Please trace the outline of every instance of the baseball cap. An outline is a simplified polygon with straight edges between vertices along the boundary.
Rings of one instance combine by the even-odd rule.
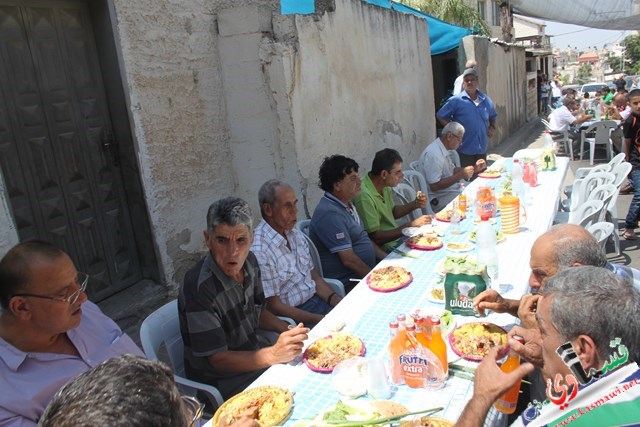
[[[470,69],[466,69],[463,73],[463,77],[470,75],[476,76],[477,78],[478,74],[477,71],[475,69],[471,68],[468,68]]]

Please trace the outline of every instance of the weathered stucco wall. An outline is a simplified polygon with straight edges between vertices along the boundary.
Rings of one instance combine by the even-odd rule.
[[[476,68],[479,74],[479,89],[490,97],[494,103],[498,116],[496,123],[496,132],[494,136],[489,142],[489,148],[494,147],[521,127],[527,121],[527,80],[525,52],[524,48],[509,45],[493,43],[485,37],[468,36],[463,39],[462,45],[466,59],[475,59],[477,63]]]
[[[358,0],[335,0],[335,13],[326,13],[320,17],[312,16],[295,16],[295,23],[299,44],[291,76],[291,118],[295,134],[295,147],[298,157],[298,168],[306,189],[308,209],[311,214],[323,192],[317,186],[318,168],[325,156],[338,153],[354,158],[361,166],[362,172],[369,170],[375,152],[386,147],[398,149],[407,164],[417,159],[424,147],[435,138],[435,128],[432,74],[429,39],[426,21],[412,16],[377,7]]]

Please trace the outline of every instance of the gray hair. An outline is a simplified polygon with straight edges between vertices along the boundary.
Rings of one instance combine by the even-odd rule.
[[[566,98],[563,98],[562,103],[563,105],[568,107],[576,103],[576,100],[568,97],[564,97]]]
[[[233,226],[244,225],[248,226],[249,232],[253,232],[253,222],[251,209],[246,201],[236,197],[227,197],[217,201],[210,205],[207,215],[207,230],[210,232],[214,231],[216,226],[221,225]]]
[[[566,267],[570,267],[577,263],[583,265],[587,265],[601,267],[605,265],[606,261],[606,257],[595,238],[590,233],[580,226],[569,224],[560,224],[553,227],[548,231],[554,238],[555,260],[558,269]]]
[[[631,360],[640,361],[640,321],[637,316],[640,311],[640,291],[634,287],[632,282],[604,268],[589,266],[580,266],[562,270],[551,279],[541,291],[545,297],[552,297],[551,310],[551,321],[559,333],[563,341],[570,341],[583,334],[589,336],[594,342],[601,360],[606,360],[616,349],[610,347],[610,341],[618,337],[627,348]]]
[[[453,121],[446,123],[441,133],[444,138],[447,134],[453,134],[457,136],[458,136],[459,132],[464,134],[465,130],[463,126],[460,123]]]
[[[258,196],[261,214],[264,219],[264,214],[263,205],[267,204],[272,207],[273,207],[276,201],[276,189],[279,187],[283,187],[292,188],[290,185],[282,181],[275,179],[271,179],[263,184],[259,189]]]

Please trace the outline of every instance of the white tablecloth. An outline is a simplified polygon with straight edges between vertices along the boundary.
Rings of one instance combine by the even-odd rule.
[[[441,310],[444,306],[427,301],[429,287],[440,278],[435,269],[435,264],[446,256],[446,249],[428,252],[409,249],[403,244],[399,249],[419,257],[415,259],[392,253],[377,266],[401,265],[409,269],[414,276],[414,281],[406,288],[390,293],[380,293],[370,290],[362,280],[331,313],[310,332],[310,342],[330,333],[325,326],[338,320],[346,323],[344,330],[361,338],[367,347],[366,357],[386,358],[389,335],[388,323],[399,313],[409,313],[418,308],[425,309]],[[497,284],[510,284],[510,291],[503,293],[505,297],[517,299],[528,291],[529,261],[529,251],[534,240],[551,226],[569,160],[565,158],[557,158],[557,171],[538,173],[539,185],[531,190],[531,202],[526,206],[528,219],[519,234],[508,235],[505,241],[498,245],[500,268]],[[334,405],[341,397],[331,386],[331,375],[311,372],[300,360],[288,364],[273,366],[251,385],[279,385],[295,392],[293,413],[285,425],[291,425],[298,420],[310,418]],[[456,420],[473,391],[473,382],[456,377],[450,377],[443,389],[436,392],[400,386],[391,400],[403,403],[412,411],[441,406],[445,409],[436,415]],[[468,218],[461,222],[461,234],[451,237],[448,232],[444,237],[445,243],[453,241],[466,242],[470,231],[475,228],[475,209],[468,209]],[[466,192],[473,199],[477,188],[482,185],[499,187],[501,179],[492,180],[479,178],[467,187]],[[513,325],[515,319],[507,314],[489,314],[487,320],[503,326]],[[505,419],[490,412],[486,425],[499,425]],[[456,316],[457,324],[475,321],[479,318]],[[457,357],[450,350],[449,361]],[[448,224],[438,223],[446,228]],[[465,362],[472,366],[474,362]]]

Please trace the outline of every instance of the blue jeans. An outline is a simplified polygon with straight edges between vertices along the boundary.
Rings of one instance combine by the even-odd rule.
[[[640,171],[634,168],[631,173],[631,177],[630,179],[633,186],[634,191],[633,196],[625,221],[625,228],[629,230],[634,230],[638,227],[638,222],[640,219]]]
[[[330,311],[332,307],[323,300],[315,293],[310,299],[297,307],[299,309],[309,312],[317,314],[326,314]]]

